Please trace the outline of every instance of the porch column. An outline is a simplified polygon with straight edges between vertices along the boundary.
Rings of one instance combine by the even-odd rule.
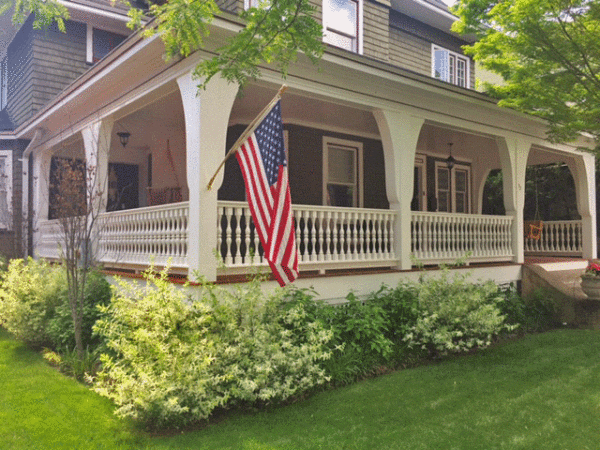
[[[582,219],[583,258],[588,259],[593,259],[597,258],[597,245],[596,240],[597,236],[596,221],[596,191],[595,168],[595,158],[593,154],[587,153],[575,156],[573,160],[568,160],[568,166],[573,176],[575,184],[578,211]]]
[[[196,271],[211,281],[216,281],[218,260],[214,254],[217,242],[217,192],[223,180],[223,171],[220,172],[211,190],[207,191],[207,185],[214,172],[225,155],[228,123],[231,110],[238,91],[238,85],[231,84],[219,77],[214,77],[205,89],[198,91],[198,83],[190,72],[177,79],[182,99],[185,119],[186,139],[186,168],[189,193],[188,243],[187,254],[189,279],[193,279]]]
[[[111,135],[114,122],[112,120],[104,119],[92,124],[81,131],[84,144],[87,174],[87,195],[93,197],[88,200],[94,214],[106,211],[108,191],[108,164],[111,140]]]
[[[503,190],[504,204],[507,216],[512,216],[513,220],[512,229],[512,241],[513,261],[519,263],[524,263],[524,234],[523,230],[525,191],[525,182],[527,163],[529,153],[531,146],[531,142],[524,138],[519,136],[509,136],[496,138],[500,156],[503,179]]]
[[[34,207],[33,209],[37,214],[37,220],[47,220],[49,211],[50,170],[52,154],[49,148],[36,155],[35,156],[33,167],[34,172],[33,191],[34,200],[33,198]]]
[[[407,270],[412,267],[411,254],[411,223],[412,217],[411,208],[414,186],[414,168],[417,143],[424,119],[420,117],[416,117],[406,112],[382,110],[375,110],[374,115],[377,122],[382,140],[384,155],[387,198],[390,204],[390,209],[396,212],[396,217],[394,231],[394,250],[395,258],[399,260],[398,269]]]

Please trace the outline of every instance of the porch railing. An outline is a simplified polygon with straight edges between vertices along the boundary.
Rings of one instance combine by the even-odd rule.
[[[41,222],[38,230],[36,234],[36,244],[35,251],[38,256],[51,259],[58,259],[60,256],[60,245],[63,236],[60,225],[59,220],[55,219],[56,220],[49,220]]]
[[[399,256],[394,254],[396,212],[390,210],[293,205],[300,267],[304,270],[319,270],[395,266],[399,261]],[[189,206],[187,202],[177,203],[101,214],[97,222],[100,235],[97,254],[100,261],[114,267],[145,268],[151,260],[158,266],[164,266],[170,258],[172,269],[185,271],[187,267]],[[453,261],[470,253],[471,261],[500,261],[512,259],[511,234],[512,217],[421,212],[412,212],[412,252],[416,259],[424,263],[435,263]],[[218,223],[212,231],[217,233],[217,247],[225,266],[219,273],[244,273],[251,266],[267,265],[246,202],[218,201]],[[58,258],[59,227],[58,221],[46,221],[41,224],[36,250],[41,257]],[[581,225],[571,235],[569,243],[581,241]],[[564,243],[558,249],[566,248],[562,233],[545,242]]]
[[[299,253],[299,265],[303,270],[361,267],[388,266],[396,264],[396,257],[393,253],[395,212],[387,210],[294,205],[293,209],[295,221],[296,242]],[[218,201],[218,246],[226,267],[230,269],[246,268],[252,265],[264,265],[263,251],[250,216],[248,205],[244,202]]]
[[[545,254],[552,255],[581,256],[583,252],[582,223],[579,219],[571,221],[544,221],[540,238],[539,240],[525,239],[524,249],[527,254]]]
[[[411,225],[412,251],[413,256],[420,262],[432,264],[453,261],[470,254],[469,261],[498,261],[511,260],[513,256],[512,245],[512,224],[513,218],[508,216],[456,214],[431,212],[413,212]]]
[[[145,267],[152,261],[158,266],[165,266],[170,259],[172,268],[187,268],[187,245],[189,206],[187,201],[178,203],[120,211],[104,213],[98,218],[98,228],[100,236],[98,246],[98,258],[100,262],[128,266],[132,265]]]

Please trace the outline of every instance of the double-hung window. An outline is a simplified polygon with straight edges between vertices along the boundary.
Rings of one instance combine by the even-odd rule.
[[[448,168],[445,162],[436,161],[435,166],[435,173],[436,177],[435,182],[436,187],[437,207],[437,212],[465,213],[469,213],[471,209],[470,200],[470,167],[466,165],[457,164],[451,169]]]
[[[362,53],[362,0],[323,0],[323,22],[324,42],[340,48],[357,53]]]
[[[324,172],[323,183],[323,201],[325,205],[343,207],[362,207],[362,190],[360,185],[362,178],[362,143],[327,137],[323,138],[323,168]]]
[[[469,59],[463,55],[459,54],[433,44],[432,47],[432,76],[437,79],[462,87],[469,88]]]

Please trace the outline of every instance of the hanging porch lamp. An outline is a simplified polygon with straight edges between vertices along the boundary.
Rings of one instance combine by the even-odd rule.
[[[452,155],[452,147],[453,143],[451,141],[449,144],[448,142],[449,150],[449,156],[446,160],[446,162],[448,169],[452,169],[454,166],[456,161],[454,157]]]

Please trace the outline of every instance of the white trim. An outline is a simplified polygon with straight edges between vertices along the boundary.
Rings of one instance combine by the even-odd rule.
[[[450,50],[434,43],[431,43],[431,76],[436,79],[447,82],[456,86],[463,87],[469,89],[471,88],[470,73],[470,58],[462,54]],[[435,54],[436,50],[445,51],[448,55],[448,64],[449,70],[452,69],[451,79],[436,78],[435,73]],[[465,86],[460,86],[457,81],[458,61],[460,60],[465,62]],[[451,65],[449,60],[453,56],[455,64]]]
[[[0,158],[5,158],[5,174],[6,178],[5,182],[6,192],[6,200],[7,206],[6,217],[3,217],[2,211],[0,211],[0,229],[10,229],[12,224],[12,214],[13,210],[12,199],[13,175],[12,159],[13,153],[11,150],[0,150]],[[5,218],[7,222],[3,222]],[[0,195],[2,195],[1,190]]]
[[[356,46],[356,50],[347,50],[354,53],[363,54],[363,5],[363,0],[346,0],[349,1],[356,2],[357,6],[357,27]],[[328,25],[333,20],[325,4],[328,0],[324,0],[322,4],[322,10],[323,38],[323,42],[338,48],[336,44],[327,39]],[[338,35],[350,37],[340,33],[337,33]]]
[[[435,169],[434,173],[435,179],[435,193],[437,204],[437,208],[439,213],[439,199],[438,195],[439,189],[438,170],[440,167],[449,171],[449,193],[450,211],[440,211],[442,212],[457,213],[456,208],[456,173],[457,169],[467,171],[467,182],[466,205],[467,210],[465,214],[472,214],[472,184],[471,167],[468,165],[459,163],[455,163],[452,169],[448,169],[445,161],[435,161]]]
[[[328,205],[327,187],[329,180],[329,167],[328,163],[329,149],[329,145],[343,147],[355,152],[355,178],[354,185],[355,185],[354,200],[355,204],[352,206],[362,208],[364,203],[363,162],[363,143],[359,142],[336,138],[328,136],[323,136],[323,166],[322,199],[323,205]]]
[[[86,23],[86,63],[91,64],[93,64],[93,28],[92,24],[88,23]]]
[[[71,9],[76,11],[80,11],[86,14],[90,14],[100,16],[117,20],[125,22],[129,22],[130,19],[125,10],[123,13],[119,13],[108,11],[107,10],[83,5],[63,0],[57,0],[57,4],[58,3],[64,6],[68,9]]]
[[[415,196],[415,194],[420,198],[420,204],[421,208],[420,211],[428,211],[427,198],[427,155],[420,153],[416,153],[415,158],[415,162],[414,166],[420,170],[421,180],[418,193],[413,192],[413,199]]]

